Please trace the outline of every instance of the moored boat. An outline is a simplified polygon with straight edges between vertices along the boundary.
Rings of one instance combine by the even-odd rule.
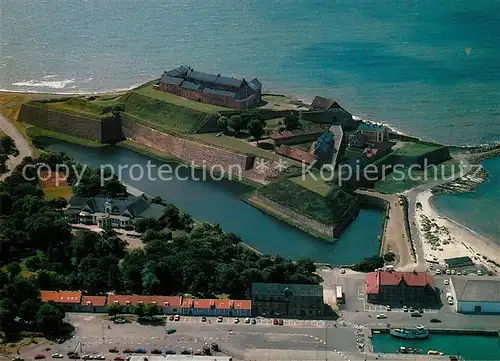
[[[441,355],[439,356],[443,355],[443,352],[438,351],[434,350],[430,350],[426,353],[429,355]]]
[[[391,328],[390,330],[390,334],[394,337],[396,337],[406,339],[423,339],[428,337],[429,335],[429,331],[427,330],[422,326],[418,326],[415,328]]]

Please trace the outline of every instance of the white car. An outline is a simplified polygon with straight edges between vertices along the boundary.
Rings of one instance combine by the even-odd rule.
[[[64,356],[62,354],[58,353],[54,353],[53,355],[52,353],[52,358],[63,358]]]
[[[451,274],[451,270],[447,269],[446,272],[447,275],[450,275]]]
[[[454,275],[456,274],[456,271],[455,270],[451,270],[451,274]]]
[[[346,270],[342,268],[341,271],[340,269],[341,274],[345,274],[346,272]]]
[[[436,275],[441,275],[441,273],[442,273],[440,269],[437,269],[435,272]]]
[[[84,360],[92,360],[93,358],[93,356],[89,355],[83,355],[82,358]]]
[[[482,275],[482,273],[483,275],[482,270],[477,270],[477,274],[480,275]]]
[[[250,318],[246,317],[248,318],[245,318],[245,323],[248,323],[246,324],[250,323]]]
[[[174,317],[174,321],[179,321],[180,319],[180,315],[175,315]]]
[[[384,314],[379,314],[375,317],[378,319],[385,319],[388,317]]]
[[[449,305],[453,305],[454,303],[452,298],[448,298],[448,303]]]
[[[456,274],[459,275],[461,275],[463,273],[459,270],[457,270]]]
[[[390,305],[386,305],[386,309],[387,311],[391,311],[392,309]]]
[[[237,316],[234,320],[235,325],[236,324],[239,323],[239,319]]]
[[[449,280],[447,279],[445,279],[444,282],[445,285],[449,285]]]
[[[101,355],[96,355],[98,356],[94,356],[94,360],[105,360],[105,357]]]

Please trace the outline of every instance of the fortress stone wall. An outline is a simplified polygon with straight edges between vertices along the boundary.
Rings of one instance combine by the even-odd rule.
[[[28,103],[22,105],[19,113],[18,120],[25,123],[34,125],[43,129],[50,130],[104,143],[111,143],[121,140],[121,135],[120,122],[119,118],[110,115],[101,119],[96,119],[54,110],[37,104]]]
[[[201,167],[219,167],[227,173],[235,173],[241,170],[243,175],[244,171],[253,167],[255,157],[252,155],[241,154],[224,149],[219,148],[155,130],[145,125],[141,124],[133,117],[127,114],[122,113],[120,114],[123,137],[127,138],[154,149],[167,153],[188,163]]]

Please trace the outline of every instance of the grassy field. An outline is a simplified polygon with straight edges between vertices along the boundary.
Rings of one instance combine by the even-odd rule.
[[[0,113],[6,118],[12,121],[16,120],[22,103],[28,102],[34,98],[34,95],[29,94],[15,93],[0,93]]]
[[[324,181],[321,176],[319,170],[314,169],[310,171],[313,175],[306,173],[302,175],[294,177],[290,177],[289,180],[322,196],[325,196],[328,192],[330,190],[331,186]],[[328,179],[330,177],[324,176]],[[315,175],[316,179],[312,176]]]
[[[212,114],[222,111],[226,111],[231,110],[228,108],[194,101],[169,93],[153,89],[153,84],[149,84],[138,88],[132,91],[132,92],[158,100],[170,103],[181,107],[185,107],[193,110],[198,112],[202,112]]]
[[[145,96],[135,92],[130,92],[121,99],[125,105],[125,112],[141,119],[150,126],[159,130],[179,132],[180,133],[188,133],[200,124],[208,114],[182,106]]]
[[[422,143],[404,142],[403,146],[398,148],[393,151],[395,155],[412,157],[416,157],[424,155],[429,152],[433,151],[440,148],[442,146]]]
[[[328,200],[319,194],[301,186],[295,182],[288,180],[281,180],[265,186],[258,190],[262,195],[271,200],[290,208],[299,213],[307,216],[321,223],[330,225],[340,222],[349,208],[354,204],[355,200],[353,197],[340,189],[337,189],[337,194],[334,200]]]
[[[66,185],[60,185],[62,186],[54,187],[43,187],[42,189],[44,194],[44,198],[47,200],[51,200],[57,198],[63,198],[69,201],[72,195],[72,191],[70,186]]]
[[[430,166],[424,171],[411,171],[411,178],[409,175],[409,170],[406,168],[400,172],[393,172],[389,174],[382,180],[380,180],[375,183],[374,190],[387,193],[400,193],[415,187],[423,185],[430,182],[435,179],[440,179],[444,177],[450,177],[454,172],[458,172],[460,164],[458,160],[453,159],[435,166]]]

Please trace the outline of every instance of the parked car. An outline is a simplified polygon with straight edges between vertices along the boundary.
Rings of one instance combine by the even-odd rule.
[[[211,346],[210,344],[212,350],[214,351],[218,351],[219,350],[219,346],[218,344],[214,342],[215,343],[211,343]]]
[[[175,315],[174,317],[174,321],[179,321],[180,320],[180,316],[179,315]]]
[[[251,324],[254,324],[255,326],[256,322],[256,319],[252,318],[251,320]]]
[[[217,320],[219,323],[223,321],[223,317],[222,316],[218,316]]]
[[[235,325],[236,324],[239,323],[239,319],[237,316],[234,320]]]
[[[53,358],[63,358],[64,356],[62,354],[58,353],[55,353],[50,356]]]
[[[274,319],[273,321],[273,325],[278,325],[278,319]]]
[[[211,355],[211,350],[209,346],[207,345],[206,344],[203,348],[203,354],[206,355]]]
[[[278,323],[281,327],[284,323],[282,319],[279,319],[278,322]]]
[[[123,324],[127,323],[127,320],[123,318],[118,318],[114,320],[114,323],[117,324]]]
[[[452,298],[448,298],[448,303],[449,305],[453,305],[454,303],[453,299]]]
[[[147,350],[140,348],[139,348],[135,350],[135,353],[143,354],[147,353]]]
[[[403,306],[403,312],[408,312],[408,307],[407,306]]]
[[[46,356],[43,354],[36,354],[34,357],[34,359],[45,359]]]
[[[451,270],[451,274],[454,275],[456,274],[456,270]]]
[[[379,314],[375,317],[378,319],[385,319],[388,317],[384,314]]]
[[[190,355],[193,353],[189,350],[185,349],[181,351],[181,354],[186,355]]]
[[[462,275],[462,272],[459,270],[457,270],[456,274],[458,275]]]
[[[193,355],[199,356],[203,355],[202,354],[201,350],[197,350],[193,352]]]
[[[82,356],[83,361],[84,360],[90,360],[94,358],[90,355],[86,355],[88,354]]]
[[[96,355],[98,356],[94,356],[93,359],[96,360],[105,360],[105,357],[101,355]]]
[[[436,275],[441,275],[441,273],[442,273],[440,269],[437,269],[435,272]]]
[[[117,361],[125,361],[125,358],[122,356],[117,356],[112,360]]]
[[[115,346],[114,348],[110,348],[109,351],[111,353],[119,353],[119,351]]]
[[[449,280],[447,279],[445,279],[444,282],[445,285],[449,285]]]
[[[172,334],[176,332],[176,329],[172,328],[171,329],[167,329],[166,332],[168,334]]]
[[[483,274],[482,270],[477,270],[477,274],[481,276]]]
[[[206,322],[207,320],[207,319],[204,315],[201,319],[202,322]]]
[[[69,357],[67,358],[72,359],[80,359],[80,358],[79,354],[73,353],[67,356]]]
[[[170,321],[174,321],[174,316],[172,315],[170,315],[168,319]]]
[[[172,355],[176,354],[176,351],[171,349],[167,349],[165,352],[166,355]]]
[[[386,307],[386,311],[391,311],[392,309],[390,305],[387,305]]]
[[[415,311],[413,307],[410,307],[409,310],[409,312],[414,312]]]
[[[441,323],[442,321],[440,319],[436,318],[432,318],[431,317],[430,322],[435,323]]]
[[[23,361],[25,360],[21,357],[19,356],[15,356],[17,357],[12,358],[12,361]]]
[[[421,313],[417,312],[413,312],[409,315],[411,315],[411,317],[422,317]]]
[[[152,351],[151,349],[151,354],[162,354],[162,351],[158,349],[153,349]]]
[[[346,270],[342,268],[341,271],[340,269],[341,274],[345,274],[346,272]]]
[[[451,270],[449,269],[447,269],[446,272],[447,275],[450,275],[451,274]]]
[[[133,349],[126,348],[128,349],[126,349],[122,352],[126,353],[130,354],[135,352],[134,351]]]
[[[250,318],[246,317],[248,318],[245,318],[245,323],[248,324],[250,323]]]

